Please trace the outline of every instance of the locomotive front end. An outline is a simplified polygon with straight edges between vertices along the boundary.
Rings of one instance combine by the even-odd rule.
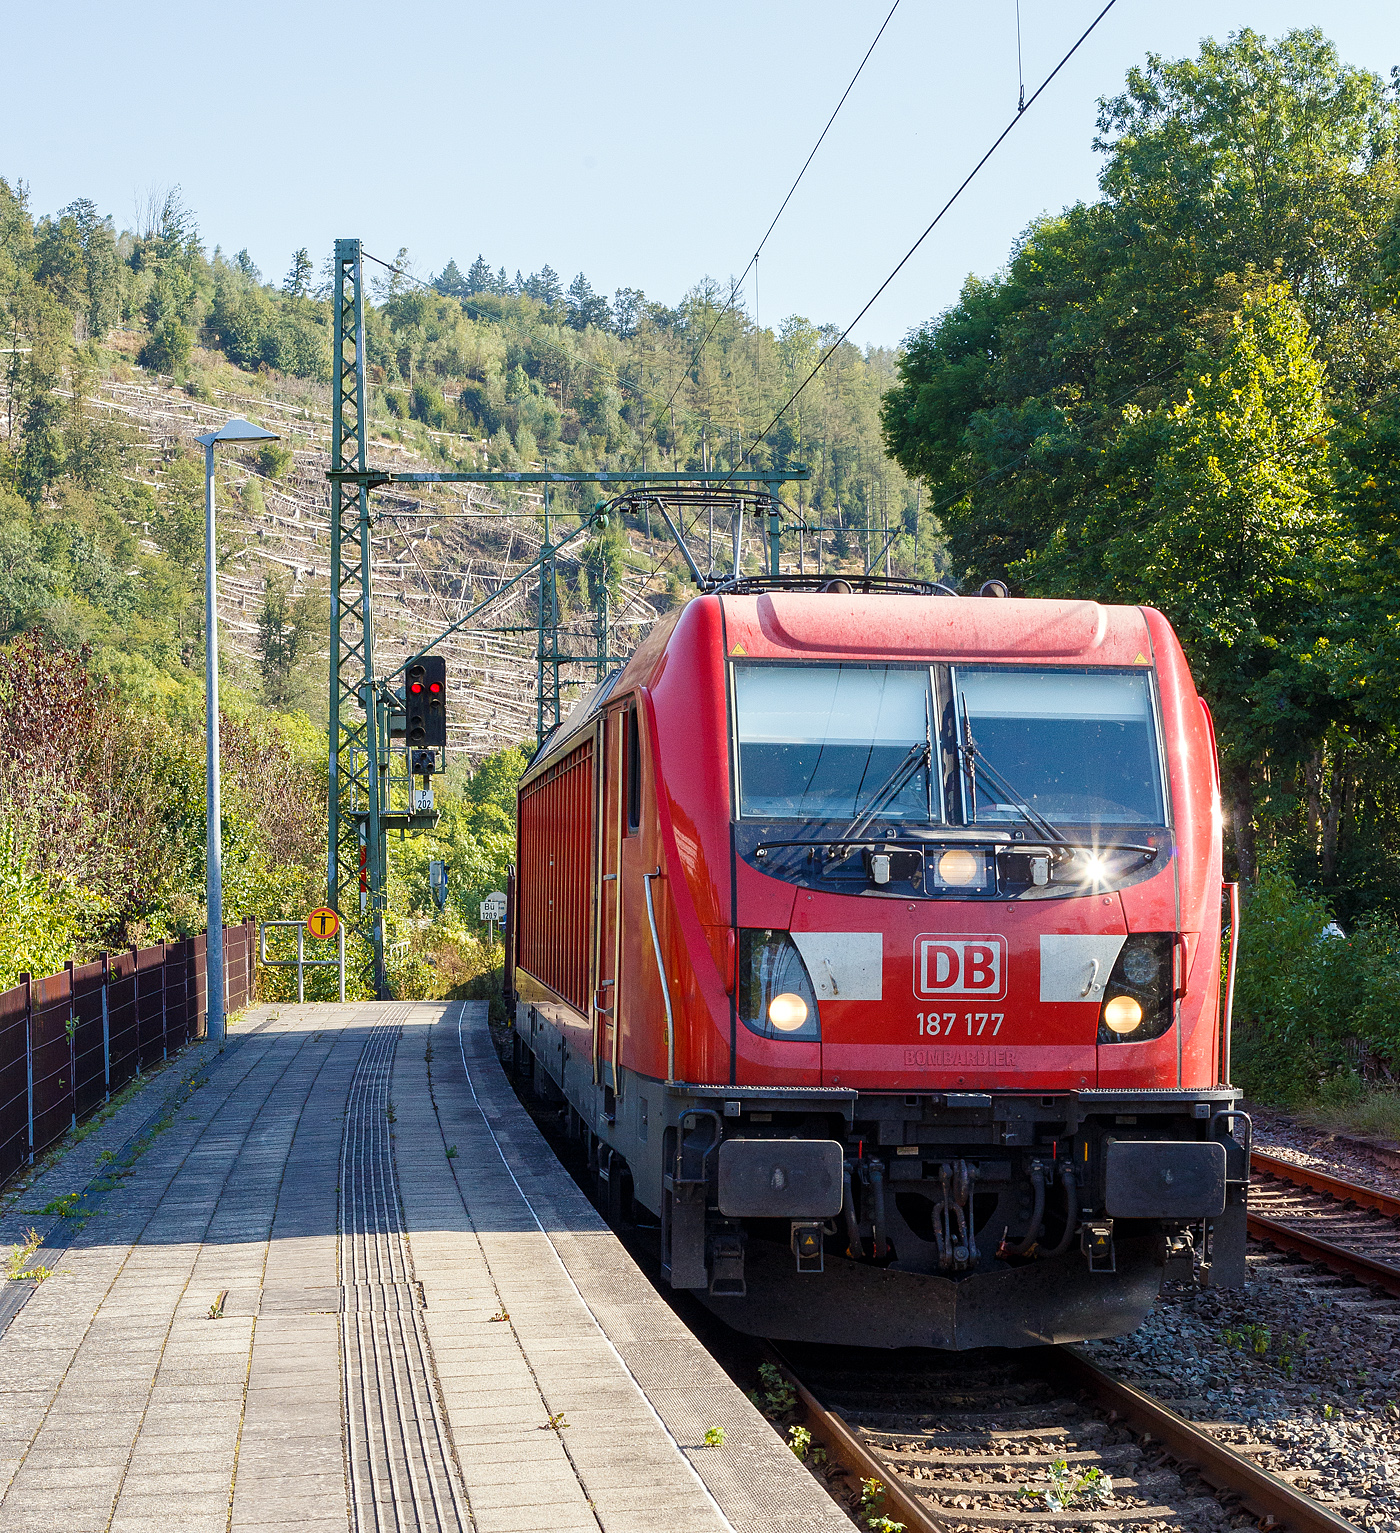
[[[1118,1333],[1140,1322],[1168,1265],[1203,1251],[1213,1283],[1242,1282],[1247,1132],[1234,1089],[1221,1082],[1219,797],[1210,724],[1170,629],[1157,613],[1092,604],[775,593],[724,600],[734,874],[731,1085],[698,1092],[677,1137],[676,1169],[700,1156],[714,1185],[707,1234],[707,1299],[731,1324],[767,1335],[882,1345],[1013,1345]]]
[[[610,1219],[655,1223],[663,1272],[738,1329],[775,1337],[885,1346],[1014,1346],[1118,1334],[1138,1325],[1167,1273],[1203,1262],[1213,1284],[1243,1281],[1248,1127],[1229,1082],[1221,969],[1221,822],[1213,730],[1170,625],[1151,609],[889,591],[785,589],[779,579],[700,596],[663,622],[546,743],[521,783],[513,979],[519,1063],[586,1145]]]

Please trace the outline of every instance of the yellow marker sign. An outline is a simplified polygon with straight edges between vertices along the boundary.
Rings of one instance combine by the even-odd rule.
[[[1144,665],[1150,663],[1144,655],[1140,651],[1137,655],[1134,663],[1140,665]]]
[[[339,925],[339,918],[336,912],[329,908],[323,907],[312,911],[306,919],[306,927],[311,937],[321,940],[332,939],[336,935]]]
[[[737,643],[731,651],[731,656],[746,656],[747,652],[742,643]]]

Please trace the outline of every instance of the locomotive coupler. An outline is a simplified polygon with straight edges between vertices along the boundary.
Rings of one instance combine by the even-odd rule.
[[[940,1166],[941,1201],[934,1208],[934,1232],[939,1251],[939,1264],[942,1269],[962,1269],[978,1261],[980,1254],[976,1245],[974,1229],[964,1211],[968,1206],[977,1169],[960,1158],[956,1163],[943,1162]]]

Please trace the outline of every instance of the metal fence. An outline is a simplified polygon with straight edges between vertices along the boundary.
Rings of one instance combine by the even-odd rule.
[[[0,1184],[150,1066],[206,1030],[206,939],[203,934],[177,942],[101,955],[89,964],[66,964],[63,973],[40,979],[22,975],[20,985],[0,993]],[[230,1014],[252,1002],[256,947],[254,922],[224,928],[225,1005]]]

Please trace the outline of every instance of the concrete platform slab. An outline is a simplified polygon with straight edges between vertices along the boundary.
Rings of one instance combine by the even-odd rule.
[[[494,1054],[480,1003],[257,1007],[233,1026],[224,1053],[199,1044],[19,1194],[0,1197],[0,1242],[34,1222],[55,1254],[56,1276],[21,1293],[0,1345],[0,1533],[40,1528],[252,1533],[342,1533],[375,1526],[449,1533],[627,1533],[643,1524],[681,1533],[837,1533],[850,1525],[653,1290],[565,1172],[516,1100]],[[96,1215],[82,1223],[24,1215],[65,1192],[87,1190]],[[710,1426],[726,1429],[723,1450],[695,1446]],[[220,1318],[208,1312],[227,1289]]]

